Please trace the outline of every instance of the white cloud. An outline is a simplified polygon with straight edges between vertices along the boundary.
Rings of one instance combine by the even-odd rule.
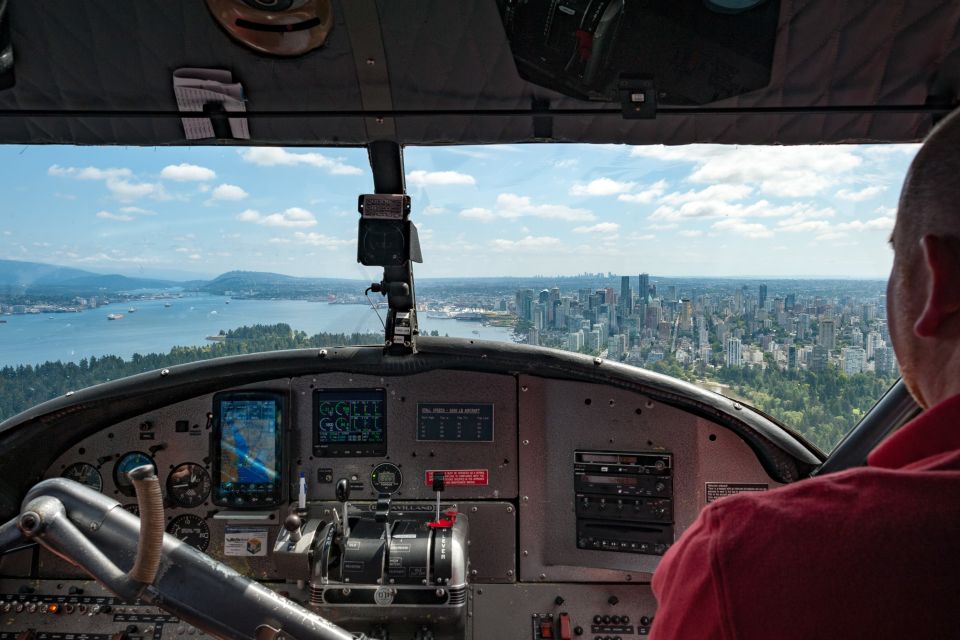
[[[717,184],[711,185],[699,191],[691,190],[684,193],[676,192],[665,195],[659,201],[666,204],[678,204],[706,200],[713,200],[732,201],[741,200],[751,194],[753,188],[747,185]]]
[[[340,158],[331,158],[316,152],[291,152],[279,147],[253,147],[240,151],[240,156],[246,161],[261,166],[287,166],[306,165],[322,169],[333,175],[360,175],[364,172],[360,168],[344,163]]]
[[[863,201],[872,198],[885,190],[886,186],[874,185],[863,188],[858,191],[854,191],[847,189],[841,189],[836,193],[836,197],[845,200],[857,202]]]
[[[297,242],[313,246],[318,246],[330,249],[333,249],[348,245],[353,244],[354,240],[347,240],[329,236],[323,234],[312,232],[307,233],[301,232],[295,232],[294,237]]]
[[[190,253],[191,251],[192,250],[186,247],[177,247],[175,250],[176,253]]]
[[[649,228],[655,230],[668,230],[677,228],[680,225],[674,222],[672,223],[655,223],[648,225]]]
[[[488,209],[475,207],[462,210],[459,215],[460,218],[476,220],[483,222],[490,222],[496,219],[497,215],[492,211]]]
[[[449,213],[449,210],[443,207],[434,205],[429,205],[423,209],[422,214],[427,216],[431,216],[442,215]]]
[[[415,186],[436,186],[459,185],[475,185],[476,181],[474,177],[470,175],[454,171],[439,171],[431,172],[423,170],[416,170],[407,174],[406,178],[408,183]]]
[[[680,236],[687,237],[700,237],[704,235],[704,232],[700,230],[681,230],[679,233]]]
[[[519,240],[495,239],[491,243],[495,251],[499,252],[521,250],[533,252],[547,250],[552,250],[559,247],[562,244],[558,238],[547,236],[537,237],[529,235]]]
[[[894,217],[883,216],[864,221],[858,220],[837,224],[836,228],[843,231],[847,230],[858,231],[881,230],[889,230],[894,228]]]
[[[621,182],[605,177],[601,177],[593,180],[585,185],[578,183],[573,185],[569,191],[570,195],[577,196],[606,196],[626,193],[632,190],[636,186],[636,182]]]
[[[876,208],[875,212],[882,216],[891,217],[895,217],[897,211],[895,207],[880,206]]]
[[[101,169],[94,167],[79,168],[71,167],[62,167],[55,164],[48,168],[48,174],[56,176],[70,176],[78,179],[91,180],[105,180],[111,178],[132,177],[132,171],[127,168],[115,168]]]
[[[641,191],[636,193],[622,194],[618,196],[618,200],[624,202],[643,204],[649,203],[662,196],[666,189],[668,184],[665,180],[661,180]]]
[[[149,216],[156,215],[155,211],[144,209],[140,207],[132,206],[125,206],[120,208],[120,211],[127,213],[141,215],[147,215]]]
[[[647,234],[633,233],[628,235],[626,239],[633,242],[640,241],[644,241],[651,240],[656,238],[656,234]]]
[[[489,222],[499,218],[504,219],[514,219],[527,216],[547,219],[573,221],[591,221],[596,219],[595,215],[587,209],[569,207],[565,205],[543,204],[534,204],[529,197],[506,193],[502,193],[496,198],[495,210],[476,207],[463,210],[458,214],[461,218],[478,220],[484,222]]]
[[[252,222],[266,226],[300,228],[316,226],[317,222],[313,214],[305,209],[294,207],[281,212],[264,215],[257,211],[252,209],[247,209],[236,216],[237,220],[248,222]]]
[[[115,214],[109,211],[102,210],[96,213],[97,218],[117,221],[126,222],[132,221],[134,219],[132,216],[121,214]]]
[[[230,184],[220,184],[211,192],[211,200],[218,201],[238,201],[244,199],[249,195],[245,190],[238,186]]]
[[[578,160],[574,158],[564,159],[555,161],[553,167],[560,169],[572,168],[578,165]]]
[[[213,179],[217,176],[214,171],[208,168],[196,165],[186,163],[182,163],[177,165],[169,165],[163,168],[160,175],[164,179],[179,181],[204,181]]]
[[[114,178],[107,178],[106,185],[115,198],[121,201],[130,201],[149,196],[160,197],[165,197],[162,185],[153,183],[136,183],[124,179]]]
[[[634,147],[630,155],[669,161],[692,163],[694,168],[688,179],[693,182],[716,184],[754,185],[767,194],[778,197],[799,197],[816,195],[837,182],[841,175],[859,167],[863,160],[852,147],[842,145],[794,146],[752,146],[690,145],[679,147],[653,146]]]
[[[730,231],[738,235],[753,239],[770,237],[774,233],[764,225],[757,223],[750,223],[737,219],[727,219],[716,222],[711,227],[720,230]]]
[[[62,167],[58,165],[52,165],[48,170],[48,174],[56,176],[68,176],[83,180],[104,180],[107,188],[115,198],[121,201],[129,201],[149,196],[158,199],[164,199],[168,198],[161,185],[154,183],[136,182],[129,180],[133,175],[129,168],[114,168],[102,169],[94,167],[87,167],[80,169],[73,167]]]
[[[785,217],[792,216],[804,218],[821,217],[829,217],[833,215],[832,208],[818,209],[808,204],[800,203],[775,206],[766,200],[762,200],[749,204],[727,202],[720,200],[701,200],[682,203],[680,207],[665,205],[659,206],[648,218],[652,220],[665,220],[672,221],[688,219],[733,218],[762,217]]]
[[[604,234],[615,233],[619,230],[620,224],[609,222],[603,222],[590,226],[579,226],[572,229],[576,233],[588,234],[589,233],[602,233]]]

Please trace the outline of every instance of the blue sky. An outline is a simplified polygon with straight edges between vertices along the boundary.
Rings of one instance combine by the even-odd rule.
[[[885,242],[892,226],[900,185],[917,145],[787,147],[567,145],[536,145],[408,148],[405,153],[408,191],[413,199],[413,218],[420,229],[425,263],[415,269],[418,276],[571,275],[584,272],[649,273],[665,276],[821,276],[886,278],[893,255]],[[163,277],[212,276],[233,269],[269,271],[305,276],[377,278],[376,270],[356,265],[356,198],[373,188],[364,149],[174,148],[3,146],[0,155],[5,170],[0,177],[0,258],[47,262],[98,271]]]

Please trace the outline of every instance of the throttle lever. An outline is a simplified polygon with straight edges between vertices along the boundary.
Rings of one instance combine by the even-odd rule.
[[[153,583],[158,573],[162,553],[164,530],[164,515],[163,498],[158,477],[153,466],[148,464],[134,468],[128,474],[136,493],[139,510],[140,524],[140,532],[134,565],[129,574],[131,579],[148,585]]]

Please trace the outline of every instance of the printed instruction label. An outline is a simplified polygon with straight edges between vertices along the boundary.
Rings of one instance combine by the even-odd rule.
[[[768,485],[761,483],[738,483],[706,482],[706,502],[710,503],[723,497],[737,494],[745,492],[762,492],[768,490]]]
[[[237,556],[250,557],[267,555],[268,537],[268,532],[267,528],[234,526],[227,526],[225,531],[224,552],[225,556]]]
[[[425,473],[425,485],[432,488],[433,482],[433,473],[444,473],[444,483],[446,487],[457,486],[480,486],[489,484],[489,473],[487,469],[453,469],[449,470],[427,470]]]

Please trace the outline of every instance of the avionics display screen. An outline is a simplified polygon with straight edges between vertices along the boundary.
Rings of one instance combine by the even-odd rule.
[[[383,389],[316,389],[314,393],[314,437],[313,442],[314,454],[320,456],[375,456],[386,455],[387,430],[385,393]]]
[[[225,506],[244,507],[273,506],[281,502],[282,478],[282,446],[284,398],[281,394],[262,392],[236,392],[216,395],[214,401],[215,432],[214,437],[214,503]]]

